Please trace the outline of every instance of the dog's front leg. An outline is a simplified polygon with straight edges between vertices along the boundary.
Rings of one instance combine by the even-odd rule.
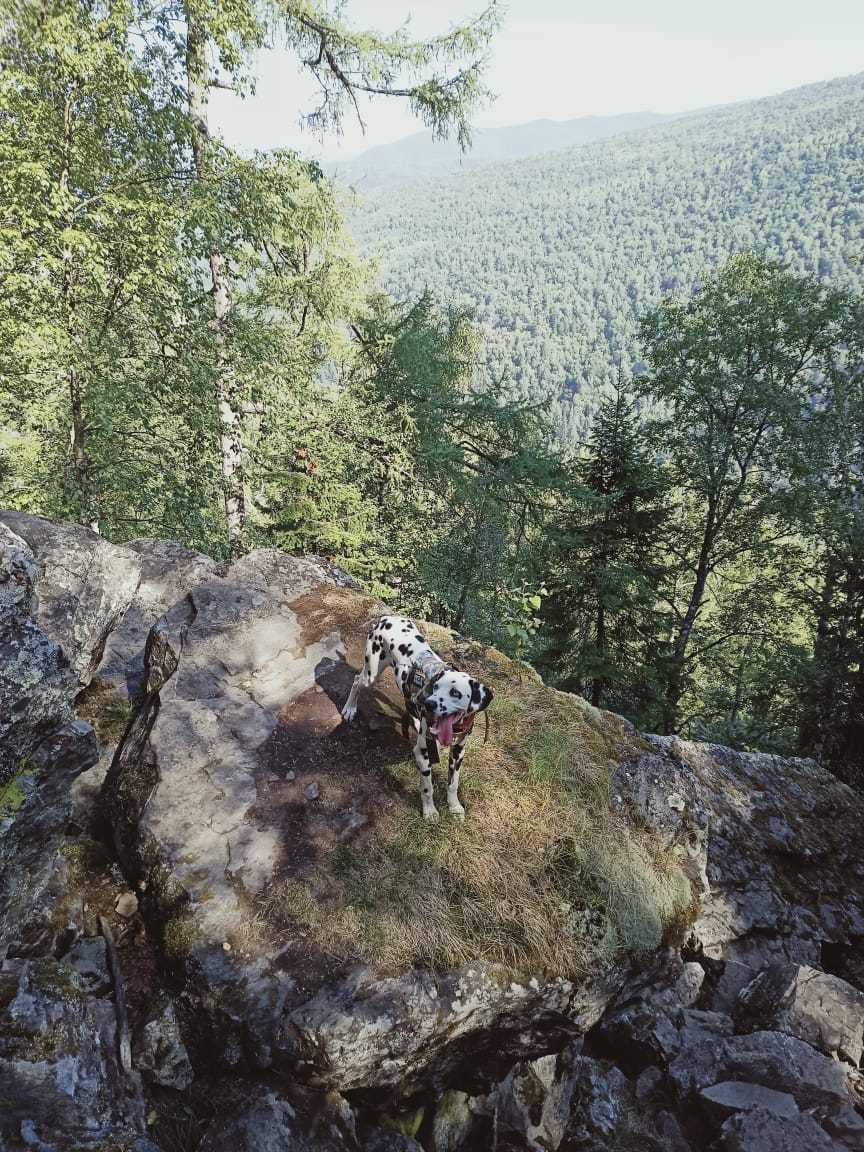
[[[460,777],[460,771],[465,749],[465,737],[461,738],[456,737],[451,747],[449,760],[447,798],[448,808],[451,814],[460,818],[464,818],[465,810],[459,800],[458,793]]]
[[[429,734],[425,718],[420,724],[413,750],[415,759],[420,777],[420,794],[423,818],[429,820],[438,820],[438,813],[434,803],[432,781],[432,771],[428,749]]]

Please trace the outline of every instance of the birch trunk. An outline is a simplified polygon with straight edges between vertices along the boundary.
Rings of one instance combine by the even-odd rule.
[[[236,384],[229,353],[231,302],[230,290],[223,253],[216,246],[209,252],[213,305],[213,324],[215,339],[215,399],[219,423],[220,455],[229,555],[232,559],[241,554],[246,516],[244,472],[242,446],[242,426],[236,394]],[[209,70],[206,52],[206,39],[200,26],[187,6],[187,41],[186,62],[188,93],[188,105],[194,128],[192,145],[197,178],[203,181],[207,176],[207,156],[210,140],[207,113]]]

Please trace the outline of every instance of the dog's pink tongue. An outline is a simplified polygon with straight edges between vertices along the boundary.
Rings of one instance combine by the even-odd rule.
[[[453,729],[455,720],[455,716],[451,715],[439,718],[436,725],[435,732],[436,738],[442,745],[447,746],[451,744],[453,736]]]

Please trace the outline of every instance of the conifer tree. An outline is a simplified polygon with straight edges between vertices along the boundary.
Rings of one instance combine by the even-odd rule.
[[[584,453],[572,463],[570,485],[561,514],[550,531],[554,541],[549,597],[544,604],[549,643],[541,663],[561,685],[584,693],[595,706],[616,707],[628,714],[644,716],[649,711],[653,687],[646,673],[650,650],[662,622],[656,606],[661,567],[659,561],[659,534],[665,517],[661,474],[649,455],[631,387],[620,371],[613,391],[597,408]]]

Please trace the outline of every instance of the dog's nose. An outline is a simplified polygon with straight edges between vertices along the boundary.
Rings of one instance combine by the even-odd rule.
[[[433,698],[431,698],[426,700],[426,706],[430,711],[435,712],[438,706],[437,701]]]

